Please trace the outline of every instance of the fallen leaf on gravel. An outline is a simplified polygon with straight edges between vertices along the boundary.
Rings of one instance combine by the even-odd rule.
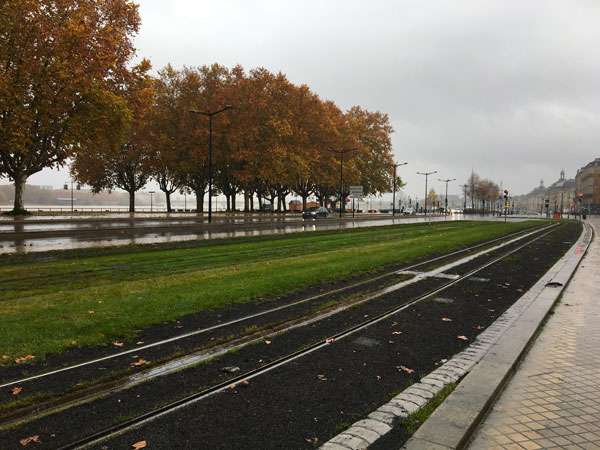
[[[363,316],[366,318],[370,316],[367,314]]]
[[[483,329],[486,327],[479,325],[478,325],[474,327],[476,329],[481,330],[479,329]]]
[[[452,321],[452,319],[444,317],[443,319],[442,317],[442,321],[446,321],[448,322]]]
[[[94,311],[93,310],[89,310],[88,313],[89,314],[94,314]]]
[[[145,343],[143,341],[139,341],[135,344],[140,345]]]
[[[388,340],[389,344],[394,344],[394,341],[390,340],[389,341]]]
[[[236,385],[234,384],[233,384],[228,387],[231,389],[235,389]]]
[[[464,340],[468,340],[469,339],[465,336],[461,335],[462,336],[457,336],[458,339]]]
[[[123,345],[123,343],[121,342],[114,342],[113,345],[118,347],[122,347]]]
[[[133,367],[135,366],[139,366],[150,363],[142,358],[141,358],[136,362],[131,363],[132,368]]]
[[[517,292],[523,293],[525,291],[522,289],[517,289]]]
[[[377,378],[377,380],[381,380],[381,376],[378,375]]]
[[[399,324],[397,322],[393,322],[392,325],[393,326],[395,326]]]
[[[18,363],[22,362],[26,360],[33,359],[36,357],[32,355],[27,355],[24,357],[19,357],[15,358],[15,362]]]
[[[510,283],[503,283],[507,286],[510,286]]]
[[[318,442],[318,438],[316,437],[312,438],[306,438],[305,440],[309,443],[317,444],[316,443]]]
[[[19,387],[15,387],[9,390],[13,395],[18,395],[22,390],[23,389]]]
[[[271,345],[271,341],[267,340],[265,340],[265,344],[269,345],[270,343]]]
[[[411,373],[415,372],[414,371],[413,369],[410,369],[402,365],[398,366],[395,367],[400,371],[403,371],[410,374]]]
[[[136,449],[140,449],[146,447],[147,443],[146,441],[139,441],[139,442],[132,444],[132,448]]]
[[[391,333],[394,335],[399,335],[403,333],[400,331],[395,331]]]
[[[25,446],[29,444],[30,442],[41,443],[41,442],[39,439],[39,435],[34,435],[36,436],[33,436],[20,440],[20,444],[23,446]]]
[[[317,376],[320,380],[325,381],[328,379],[324,376],[326,375],[321,375],[323,374]]]
[[[331,343],[335,341],[335,339],[333,338],[328,338],[327,340],[326,338],[326,343]]]

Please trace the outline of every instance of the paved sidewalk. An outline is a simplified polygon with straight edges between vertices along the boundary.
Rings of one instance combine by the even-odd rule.
[[[600,220],[595,218],[589,222],[594,227],[595,237],[573,278],[563,293],[562,300],[519,367],[516,373],[475,434],[468,448],[473,449],[600,449],[600,238]]]

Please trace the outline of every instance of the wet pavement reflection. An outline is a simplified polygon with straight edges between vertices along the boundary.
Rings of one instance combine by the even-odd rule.
[[[4,219],[0,221],[0,253],[28,252],[136,244],[162,243],[201,239],[224,238],[322,230],[345,229],[400,224],[460,220],[464,219],[462,215],[436,216],[402,216],[362,215],[353,219],[350,214],[342,219],[331,217],[327,219],[305,220],[294,214],[279,216],[252,215],[248,216],[236,215],[213,218],[213,223],[209,225],[203,215],[168,214],[148,214],[141,215],[117,214],[99,216],[35,216],[20,220],[8,220]],[[491,216],[486,218],[469,216],[468,220],[500,220]]]

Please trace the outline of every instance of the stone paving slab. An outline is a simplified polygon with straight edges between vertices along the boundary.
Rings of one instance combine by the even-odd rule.
[[[526,293],[507,311],[490,326],[480,334],[470,347],[457,354],[453,358],[383,406],[371,414],[369,418],[388,427],[400,421],[424,405],[434,395],[441,391],[445,384],[459,380],[470,372],[475,371],[485,361],[488,354],[492,354],[492,361],[487,363],[486,377],[477,378],[477,382],[471,386],[461,383],[455,391],[421,427],[407,445],[411,450],[456,448],[457,442],[465,438],[465,429],[469,429],[489,403],[491,396],[485,392],[491,387],[493,396],[521,354],[525,345],[532,337],[539,324],[559,295],[560,289],[546,287],[546,284],[557,279],[564,280],[565,285],[580,261],[580,253],[569,252],[560,260]],[[365,449],[379,437],[369,432],[361,434],[364,426],[360,421],[319,448],[329,450]],[[445,425],[437,422],[428,428],[428,424],[436,414],[454,396],[454,409],[447,412]],[[591,229],[588,229],[575,246],[586,247],[591,239]],[[510,357],[506,358],[506,351],[516,349],[515,340],[522,343],[520,350]],[[529,324],[530,332],[522,331],[522,325],[514,326],[517,319]],[[514,337],[509,343],[503,342],[503,336],[512,330]],[[428,430],[423,437],[416,436],[423,428]],[[498,342],[502,347],[495,348]],[[482,387],[483,393],[477,392]],[[454,440],[447,440],[452,435]],[[474,410],[474,404],[479,405]]]

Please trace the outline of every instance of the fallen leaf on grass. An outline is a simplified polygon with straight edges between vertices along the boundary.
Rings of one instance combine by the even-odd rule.
[[[460,336],[457,336],[458,339],[465,340],[465,341],[469,339],[465,336],[463,335]]]
[[[327,340],[326,338],[326,343],[331,343],[335,341],[335,339],[333,338],[328,338]]]
[[[94,314],[94,311],[93,310],[89,310],[88,313],[89,314]]]
[[[395,335],[399,335],[403,333],[400,331],[393,331],[392,334]]]
[[[39,439],[39,435],[34,435],[36,436],[33,436],[20,440],[20,444],[23,446],[27,446],[30,442],[41,443],[41,442]]]
[[[411,373],[415,372],[414,371],[413,369],[410,369],[402,365],[398,366],[395,367],[399,370],[397,371],[403,371],[410,374]]]
[[[132,448],[137,449],[135,450],[140,449],[146,447],[147,443],[146,441],[139,441],[139,442],[132,444]]]
[[[73,340],[71,341],[71,345],[76,345],[77,343],[77,341]]]
[[[18,395],[22,390],[23,389],[19,387],[15,387],[9,390],[13,395]]]
[[[36,357],[32,355],[27,355],[24,357],[19,357],[15,358],[15,362],[18,363],[31,359],[33,359]]]
[[[102,304],[104,302],[100,300],[100,301],[97,302],[100,304]]]
[[[442,317],[442,321],[444,321],[448,322],[452,321],[452,319],[444,317],[443,319]]]
[[[114,342],[113,345],[117,347],[123,347],[123,343],[121,342]]]
[[[149,361],[147,361],[142,358],[141,358],[136,362],[131,363],[131,365],[132,367],[144,365],[145,364],[149,364]]]
[[[6,355],[2,355],[2,359],[7,359],[10,358]]]

